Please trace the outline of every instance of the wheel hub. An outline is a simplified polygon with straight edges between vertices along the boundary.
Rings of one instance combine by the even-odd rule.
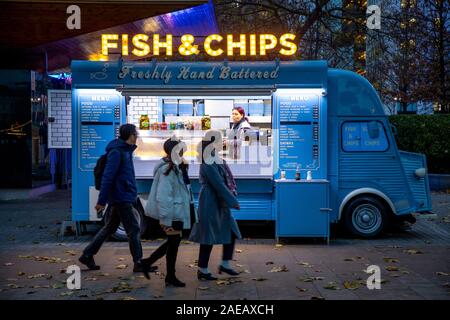
[[[352,215],[352,222],[355,229],[359,232],[365,234],[373,233],[380,228],[382,221],[382,216],[379,208],[375,205],[368,203],[364,203],[366,204],[362,204],[355,208]]]

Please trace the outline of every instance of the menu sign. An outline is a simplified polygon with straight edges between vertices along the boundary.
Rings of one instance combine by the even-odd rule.
[[[318,118],[318,107],[319,99],[317,95],[306,94],[302,95],[283,95],[279,97],[279,108],[280,122],[302,122],[307,121],[311,122]]]
[[[298,166],[301,171],[313,170],[318,168],[319,164],[318,158],[319,114],[319,99],[318,95],[312,94],[284,94],[278,96],[279,110],[279,164],[280,170],[285,170],[288,179],[294,178],[294,172]]]
[[[117,95],[79,95],[78,106],[80,123],[79,156],[79,166],[81,170],[88,171],[93,170],[99,157],[103,154],[108,143],[115,138],[115,127],[119,125],[120,121],[120,97]]]
[[[299,166],[301,170],[312,169],[315,167],[316,161],[313,160],[312,147],[312,130],[305,130],[305,125],[295,124],[289,125],[280,125],[279,138],[279,148],[280,168],[283,170],[296,170],[297,166]]]

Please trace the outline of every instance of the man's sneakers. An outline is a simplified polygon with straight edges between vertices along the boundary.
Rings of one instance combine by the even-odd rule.
[[[90,270],[99,270],[100,268],[100,266],[96,265],[95,261],[94,260],[93,256],[87,256],[83,254],[78,260],[83,264],[87,266]]]

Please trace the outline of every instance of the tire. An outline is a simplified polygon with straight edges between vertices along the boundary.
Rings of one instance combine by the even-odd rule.
[[[133,212],[137,219],[140,227],[140,235],[142,236],[146,231],[147,225],[147,221],[145,216],[140,211],[135,208],[133,208]],[[118,241],[128,241],[128,237],[122,223],[120,223],[120,224],[116,231],[110,236],[114,239]],[[105,220],[107,214],[110,214],[110,210],[106,210],[108,211],[105,214]]]
[[[384,231],[387,225],[388,211],[382,202],[376,198],[371,196],[366,196],[353,199],[347,204],[344,213],[344,224],[347,230],[352,234],[356,236],[369,239],[377,236]]]

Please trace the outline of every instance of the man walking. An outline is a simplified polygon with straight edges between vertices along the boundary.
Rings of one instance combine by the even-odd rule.
[[[99,250],[103,243],[109,236],[115,232],[121,221],[126,231],[128,238],[131,253],[133,257],[134,265],[133,271],[138,272],[142,271],[141,261],[142,255],[142,248],[140,240],[140,227],[137,219],[133,212],[133,206],[137,200],[137,189],[134,168],[132,158],[132,154],[137,147],[136,144],[138,133],[135,126],[131,124],[125,124],[120,127],[120,137],[110,142],[106,147],[107,157],[106,165],[102,176],[99,197],[95,208],[97,212],[104,209],[107,202],[111,207],[111,212],[106,218],[105,225],[96,235],[93,240],[85,249],[79,261],[87,266],[90,270],[99,270],[100,266],[96,265],[93,257]]]

